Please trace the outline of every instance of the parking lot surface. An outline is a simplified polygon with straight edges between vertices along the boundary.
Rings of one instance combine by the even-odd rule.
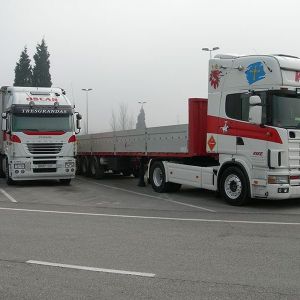
[[[300,199],[284,201],[254,201],[246,207],[231,207],[214,193],[192,188],[184,187],[176,194],[156,194],[149,185],[144,188],[137,187],[137,179],[111,175],[101,181],[78,176],[68,187],[54,182],[25,182],[12,186],[7,186],[4,180],[0,180],[0,294],[2,299],[300,299]]]

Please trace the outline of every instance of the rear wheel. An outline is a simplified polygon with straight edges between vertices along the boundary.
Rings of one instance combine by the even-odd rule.
[[[90,175],[92,177],[96,177],[96,171],[97,159],[96,157],[92,157],[89,159]]]
[[[230,167],[224,171],[221,178],[220,185],[220,190],[221,194],[226,201],[231,205],[240,206],[244,205],[248,203],[250,199],[250,192],[248,180],[240,168],[234,167]]]
[[[80,160],[80,166],[82,175],[87,176],[89,175],[89,165],[87,157],[82,157]]]
[[[76,175],[81,175],[82,171],[81,173],[81,166],[80,162],[81,158],[77,157],[76,160]]]
[[[0,178],[4,178],[6,177],[5,170],[6,159],[5,158],[0,156]]]
[[[6,160],[6,164],[5,173],[6,181],[7,185],[12,185],[16,182],[10,177],[9,172],[9,166],[7,158]]]
[[[91,172],[93,177],[97,179],[103,179],[105,175],[105,169],[103,165],[101,165],[99,159],[97,157],[93,157],[91,161]]]
[[[181,185],[176,183],[166,182],[165,168],[164,167],[163,163],[159,161],[153,163],[150,169],[150,182],[152,186],[152,187],[155,191],[160,193],[169,192],[175,192],[179,190],[181,186]]]

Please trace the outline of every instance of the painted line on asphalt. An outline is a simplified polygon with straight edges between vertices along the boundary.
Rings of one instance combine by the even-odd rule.
[[[31,264],[56,267],[71,269],[83,270],[87,271],[98,272],[108,273],[124,275],[128,275],[144,277],[155,277],[156,274],[150,273],[139,272],[122,270],[110,269],[101,268],[91,267],[76,265],[64,264],[58,263],[54,263],[42,261],[29,260],[25,263]]]
[[[253,221],[239,220],[217,219],[212,219],[190,218],[186,218],[164,217],[145,216],[133,215],[124,215],[112,214],[90,213],[65,211],[36,210],[32,209],[12,208],[0,207],[0,210],[7,211],[31,212],[42,213],[55,214],[76,215],[91,216],[108,217],[121,218],[134,219],[157,220],[175,221],[196,222],[222,223],[232,223],[249,224],[272,225],[287,225],[300,226],[300,222],[285,222],[263,221]]]
[[[126,189],[108,185],[103,184],[96,182],[95,182],[88,180],[76,178],[77,180],[90,183],[96,185],[111,189],[116,190],[117,190],[133,194],[146,197],[152,198],[181,205],[189,207],[195,208],[206,211],[216,213],[216,211],[214,210],[203,207],[185,203],[173,200],[162,198],[164,197],[160,197],[147,194],[141,193]]]
[[[11,202],[15,203],[19,202],[16,200],[4,190],[2,189],[0,189],[0,192],[10,200]]]

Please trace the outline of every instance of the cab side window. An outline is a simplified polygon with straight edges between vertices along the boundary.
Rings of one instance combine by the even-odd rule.
[[[248,121],[249,117],[249,95],[243,94],[231,94],[226,96],[225,111],[227,116],[233,119]]]

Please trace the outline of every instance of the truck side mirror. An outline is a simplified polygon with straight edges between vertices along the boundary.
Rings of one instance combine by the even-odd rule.
[[[78,130],[77,134],[78,133],[79,133],[81,129],[81,121],[82,117],[81,114],[77,113],[76,114],[76,127]]]
[[[249,109],[249,122],[252,124],[261,125],[262,123],[262,107],[261,102],[262,102],[260,97],[256,95],[252,96],[250,96],[249,101],[250,106]]]
[[[6,112],[5,112],[3,113],[2,114],[2,130],[8,133],[10,133],[9,126],[10,128],[9,124],[9,120],[8,116]]]
[[[7,129],[7,121],[6,123],[7,119],[5,118],[3,118],[2,121],[2,131],[6,131]]]

